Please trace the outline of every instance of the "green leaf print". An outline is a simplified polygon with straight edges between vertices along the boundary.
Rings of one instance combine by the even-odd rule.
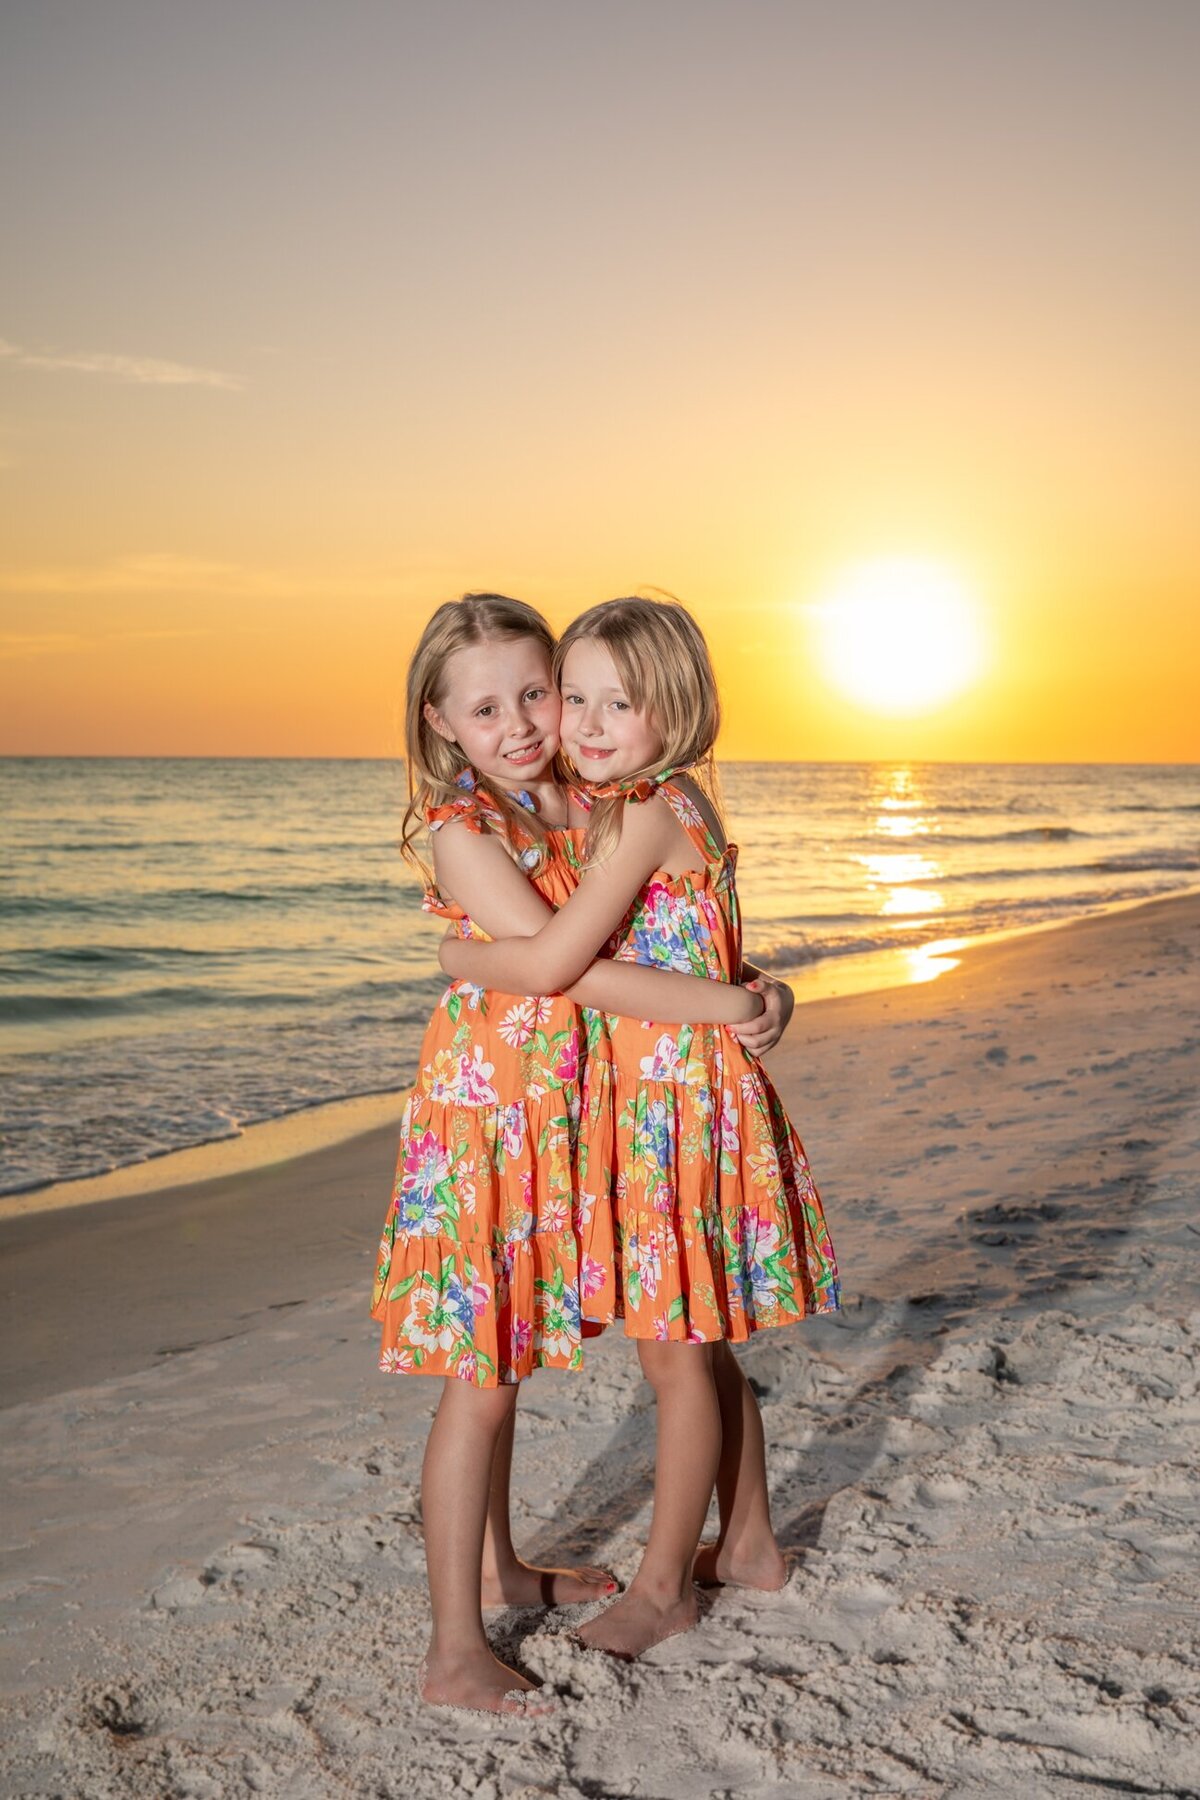
[[[418,1280],[418,1276],[414,1274],[406,1278],[390,1291],[387,1297],[389,1302],[404,1298],[412,1288]]]
[[[462,1010],[462,1002],[460,994],[456,991],[451,994],[447,1004],[448,1016],[453,1024],[458,1025]]]
[[[627,1270],[626,1283],[626,1288],[629,1304],[636,1309],[640,1307],[642,1296],[642,1287],[640,1273],[637,1268],[632,1267]]]
[[[549,1138],[549,1123],[542,1128],[539,1135],[537,1149],[538,1156],[544,1155]]]
[[[534,1282],[535,1292],[547,1294],[556,1299],[561,1299],[565,1289],[565,1277],[561,1264],[555,1271],[553,1279],[536,1278]]]
[[[667,1319],[669,1323],[684,1316],[685,1308],[683,1295],[677,1295],[671,1303],[667,1313]]]

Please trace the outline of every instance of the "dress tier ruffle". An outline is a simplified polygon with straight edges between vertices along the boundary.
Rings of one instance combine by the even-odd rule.
[[[581,1063],[585,1025],[578,1008],[563,996],[522,1000],[456,981],[444,991],[422,1043],[419,1075],[404,1104],[395,1182],[379,1250],[372,1313],[382,1326],[381,1369],[461,1378],[484,1388],[519,1381],[539,1366],[576,1369],[582,1364],[581,1337],[600,1328],[581,1316],[581,1287],[590,1269],[597,1294],[611,1278],[614,1250],[607,1205],[585,1225],[577,1200],[580,1121],[596,1111],[598,1143],[611,1148],[607,1038],[594,1019],[591,1030],[601,1040],[586,1082]],[[529,877],[548,903],[561,906],[577,885],[578,832],[550,832],[548,861]],[[432,830],[455,818],[475,832],[502,827],[502,819],[479,788],[428,815]],[[455,904],[430,891],[424,909],[456,922],[463,937],[485,937]]]
[[[752,1332],[839,1309],[838,1270],[823,1210],[802,1145],[762,1064],[721,1028],[708,1025],[672,1027],[605,1014],[612,1066],[615,1242],[613,1278],[614,1310],[628,1336],[682,1341],[745,1340]],[[617,958],[726,981],[737,979],[741,969],[741,930],[735,882],[736,846],[718,847],[689,797],[675,785],[645,783],[628,796],[635,803],[658,791],[673,808],[704,858],[703,870],[679,876],[656,873],[639,896],[613,950]]]

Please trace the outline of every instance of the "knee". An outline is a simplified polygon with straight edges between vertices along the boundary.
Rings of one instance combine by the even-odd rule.
[[[515,1411],[519,1389],[517,1383],[482,1389],[450,1376],[444,1382],[438,1414],[445,1412],[469,1423],[478,1430],[498,1435]]]
[[[712,1383],[712,1345],[673,1342],[665,1343],[654,1340],[641,1340],[639,1344],[639,1358],[643,1374],[657,1394],[678,1389],[696,1382]]]

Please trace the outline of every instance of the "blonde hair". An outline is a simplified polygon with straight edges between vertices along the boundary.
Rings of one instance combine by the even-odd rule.
[[[459,744],[443,737],[424,715],[427,703],[439,712],[446,695],[446,671],[451,657],[459,650],[494,640],[533,639],[552,658],[556,647],[552,632],[543,617],[526,603],[499,594],[471,593],[439,607],[426,625],[412,656],[407,673],[405,735],[408,802],[403,816],[400,846],[403,856],[418,868],[427,886],[435,885],[431,867],[415,846],[426,826],[426,808],[464,797],[459,779],[470,766]],[[485,789],[504,820],[503,842],[516,861],[532,839],[539,858],[526,873],[535,873],[544,865],[548,852],[545,828],[536,814],[527,811],[499,786]]]
[[[720,790],[713,752],[721,721],[719,696],[706,641],[694,618],[675,597],[628,596],[601,603],[584,612],[570,624],[557,645],[553,665],[557,680],[571,645],[589,638],[603,644],[611,654],[625,693],[636,709],[648,715],[663,743],[655,762],[624,777],[624,786],[669,770],[687,770],[721,816]],[[585,867],[606,860],[619,838],[625,796],[618,794],[593,803],[583,854]]]

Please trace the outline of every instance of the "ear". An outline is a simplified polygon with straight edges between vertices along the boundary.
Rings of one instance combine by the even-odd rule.
[[[426,701],[423,708],[423,716],[427,723],[440,735],[452,744],[457,743],[456,737],[431,702]]]

